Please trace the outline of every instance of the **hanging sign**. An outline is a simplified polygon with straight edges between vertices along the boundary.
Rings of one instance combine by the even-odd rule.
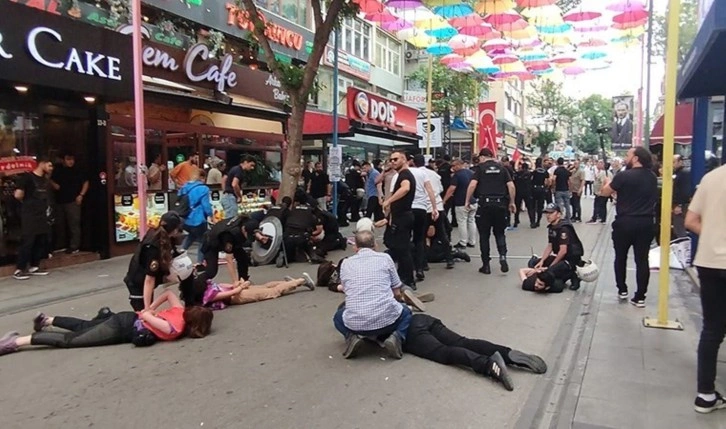
[[[433,148],[443,147],[443,123],[442,118],[432,118],[430,125],[430,139],[428,147]],[[418,134],[421,138],[419,141],[419,148],[427,148],[427,129],[428,119],[419,119],[417,122]]]

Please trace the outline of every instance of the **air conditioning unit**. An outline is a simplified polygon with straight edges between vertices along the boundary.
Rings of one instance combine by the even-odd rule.
[[[405,53],[405,60],[408,62],[419,61],[419,60],[427,58],[427,54],[426,50],[411,49],[407,49]]]

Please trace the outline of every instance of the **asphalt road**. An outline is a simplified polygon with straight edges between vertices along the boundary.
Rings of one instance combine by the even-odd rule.
[[[321,289],[312,292],[305,290],[271,301],[229,308],[215,313],[212,335],[204,339],[186,339],[138,350],[131,345],[69,350],[35,349],[0,357],[0,412],[3,428],[159,427],[172,428],[498,428],[515,427],[526,404],[537,403],[535,386],[556,382],[554,374],[536,375],[512,369],[516,390],[508,392],[490,380],[465,369],[448,367],[408,355],[399,361],[389,359],[382,351],[371,348],[355,359],[345,360],[340,356],[345,342],[332,325],[332,315],[344,296]],[[521,229],[508,234],[511,272],[501,275],[495,263],[493,276],[478,274],[478,261],[457,264],[455,270],[446,270],[442,264],[433,264],[419,290],[435,292],[436,300],[428,305],[428,312],[463,335],[485,339],[544,356],[551,366],[562,355],[555,338],[572,323],[570,306],[582,300],[583,291],[546,296],[520,291],[517,279],[517,269],[525,265],[532,245],[540,253],[547,239],[544,230]],[[48,314],[90,317],[103,305],[118,311],[129,309],[123,285],[108,291],[57,302],[42,309]],[[307,270],[314,276],[316,267],[296,263],[287,270],[264,267],[252,269],[252,280],[259,283]],[[0,316],[0,331],[16,330],[30,334],[35,309]],[[588,249],[592,247],[603,226],[577,226]],[[80,282],[71,274],[49,281]],[[79,270],[78,276],[94,276],[93,270]],[[99,273],[108,269],[99,264]]]

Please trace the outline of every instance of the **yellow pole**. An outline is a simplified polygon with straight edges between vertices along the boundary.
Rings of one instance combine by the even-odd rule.
[[[433,55],[429,54],[428,59],[428,76],[427,99],[427,117],[426,140],[426,155],[430,155],[431,126],[432,103],[433,65]]]
[[[473,140],[471,150],[472,148],[472,160],[477,153],[478,138],[479,116],[479,96],[480,84],[478,81],[475,87],[475,117],[473,129]]]
[[[660,240],[661,246],[659,280],[658,314],[657,321],[646,317],[643,325],[651,327],[673,329],[682,329],[678,321],[672,322],[668,320],[669,278],[670,258],[671,204],[673,193],[673,163],[677,73],[677,60],[679,35],[680,0],[669,0],[666,60],[664,130],[662,173],[663,182],[661,200],[661,219]]]

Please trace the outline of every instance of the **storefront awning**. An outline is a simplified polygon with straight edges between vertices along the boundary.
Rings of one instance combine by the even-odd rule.
[[[723,77],[726,72],[726,27],[726,1],[715,1],[706,16],[695,39],[686,61],[682,66],[679,74],[677,95],[679,99],[721,95],[726,95],[726,81]]]
[[[675,119],[675,144],[692,144],[693,117],[694,107],[693,103],[683,103],[676,106]],[[664,134],[664,116],[662,115],[657,121],[651,133],[650,140],[650,145],[658,145],[663,144]]]
[[[303,139],[308,140],[330,138],[333,133],[333,113],[314,110],[306,110],[303,125]],[[340,137],[348,137],[354,135],[350,131],[350,122],[346,116],[338,115],[338,132]]]

